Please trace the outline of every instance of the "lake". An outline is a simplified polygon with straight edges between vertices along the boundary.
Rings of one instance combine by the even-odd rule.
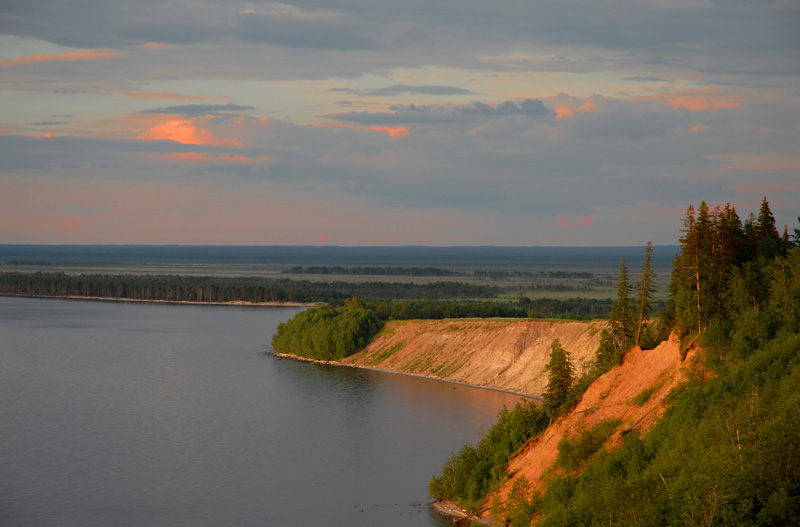
[[[451,520],[430,511],[427,484],[448,457],[467,442],[473,443],[489,428],[503,405],[512,407],[520,398],[510,394],[400,375],[282,360],[265,354],[278,323],[287,320],[303,308],[178,305],[0,297],[0,526],[365,526],[452,525]]]

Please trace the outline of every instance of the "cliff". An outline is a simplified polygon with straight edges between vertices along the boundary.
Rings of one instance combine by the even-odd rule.
[[[533,395],[540,395],[548,383],[545,368],[553,339],[557,338],[565,349],[570,352],[579,376],[590,367],[594,359],[604,321],[582,322],[562,322],[523,320],[507,320],[464,319],[460,320],[429,320],[395,321],[387,323],[382,331],[364,350],[341,361],[345,364],[413,374]]]
[[[555,422],[540,435],[527,443],[509,462],[508,471],[511,476],[507,482],[484,503],[482,514],[486,517],[490,516],[493,502],[504,503],[515,481],[523,476],[532,484],[532,488],[542,490],[544,482],[558,455],[558,444],[565,436],[573,437],[607,419],[618,419],[622,422],[606,442],[606,448],[612,448],[620,444],[623,434],[632,433],[644,434],[666,408],[666,396],[682,379],[684,371],[682,366],[693,361],[696,354],[692,350],[682,362],[679,340],[674,335],[653,350],[645,350],[635,347],[626,354],[622,364],[613,368],[598,379],[589,387],[575,409]]]

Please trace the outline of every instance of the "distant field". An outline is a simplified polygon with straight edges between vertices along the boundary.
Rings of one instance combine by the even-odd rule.
[[[380,282],[426,284],[450,282],[499,287],[502,291],[491,300],[515,302],[521,297],[566,299],[573,298],[605,299],[615,297],[617,275],[621,259],[625,258],[633,281],[641,265],[644,247],[353,247],[282,246],[260,247],[216,246],[72,246],[0,245],[0,272],[62,272],[68,274],[144,275],[276,279],[286,279],[324,284],[337,282],[358,283]],[[659,288],[656,299],[666,299],[672,259],[679,246],[656,246],[654,262]],[[340,267],[346,272],[354,268],[403,273],[397,268],[407,270],[433,269],[457,276],[410,276],[395,274],[325,274],[294,271],[317,269],[321,266]],[[479,297],[464,300],[485,300]]]

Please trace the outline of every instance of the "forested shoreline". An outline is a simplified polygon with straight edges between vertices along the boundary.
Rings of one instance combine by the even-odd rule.
[[[401,299],[494,298],[499,292],[499,288],[458,282],[435,282],[422,284],[389,282],[317,282],[291,279],[204,277],[169,275],[124,275],[90,274],[70,275],[63,273],[13,273],[0,273],[0,294],[35,296],[77,296],[166,301],[211,302],[225,302],[240,301],[257,303],[266,302],[334,302],[353,297],[377,299]]]
[[[495,286],[477,285],[460,282],[403,283],[399,282],[319,282],[289,279],[202,277],[171,275],[129,275],[44,273],[0,272],[0,295],[43,297],[95,298],[163,302],[223,303],[241,302],[257,304],[284,303],[312,304],[321,303],[340,304],[350,297],[362,298],[381,320],[422,318],[521,317],[587,319],[607,317],[611,311],[612,299],[572,298],[565,299],[524,297],[512,302],[496,301],[500,288]],[[473,301],[468,298],[488,298],[493,300]]]

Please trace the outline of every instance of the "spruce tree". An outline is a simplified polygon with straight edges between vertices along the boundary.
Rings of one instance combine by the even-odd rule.
[[[614,347],[618,350],[622,350],[631,344],[635,331],[634,309],[631,298],[631,285],[625,259],[622,259],[620,266],[620,272],[617,287],[617,299],[612,308],[609,319],[609,331]]]
[[[638,277],[638,290],[636,298],[637,314],[637,327],[634,340],[634,344],[638,346],[641,342],[643,330],[646,330],[646,324],[649,320],[649,313],[656,289],[656,285],[655,281],[656,275],[652,268],[653,251],[652,246],[652,242],[649,241],[645,250],[644,260],[641,272]]]
[[[764,197],[755,226],[757,241],[757,255],[770,259],[781,253],[782,244],[781,237],[777,229],[774,217],[769,207],[766,197]]]
[[[571,361],[571,355],[560,344],[559,340],[555,339],[552,343],[548,362],[545,367],[548,372],[548,384],[543,395],[544,402],[552,409],[556,409],[564,403],[567,399],[568,394],[575,380],[575,372],[574,367]]]

